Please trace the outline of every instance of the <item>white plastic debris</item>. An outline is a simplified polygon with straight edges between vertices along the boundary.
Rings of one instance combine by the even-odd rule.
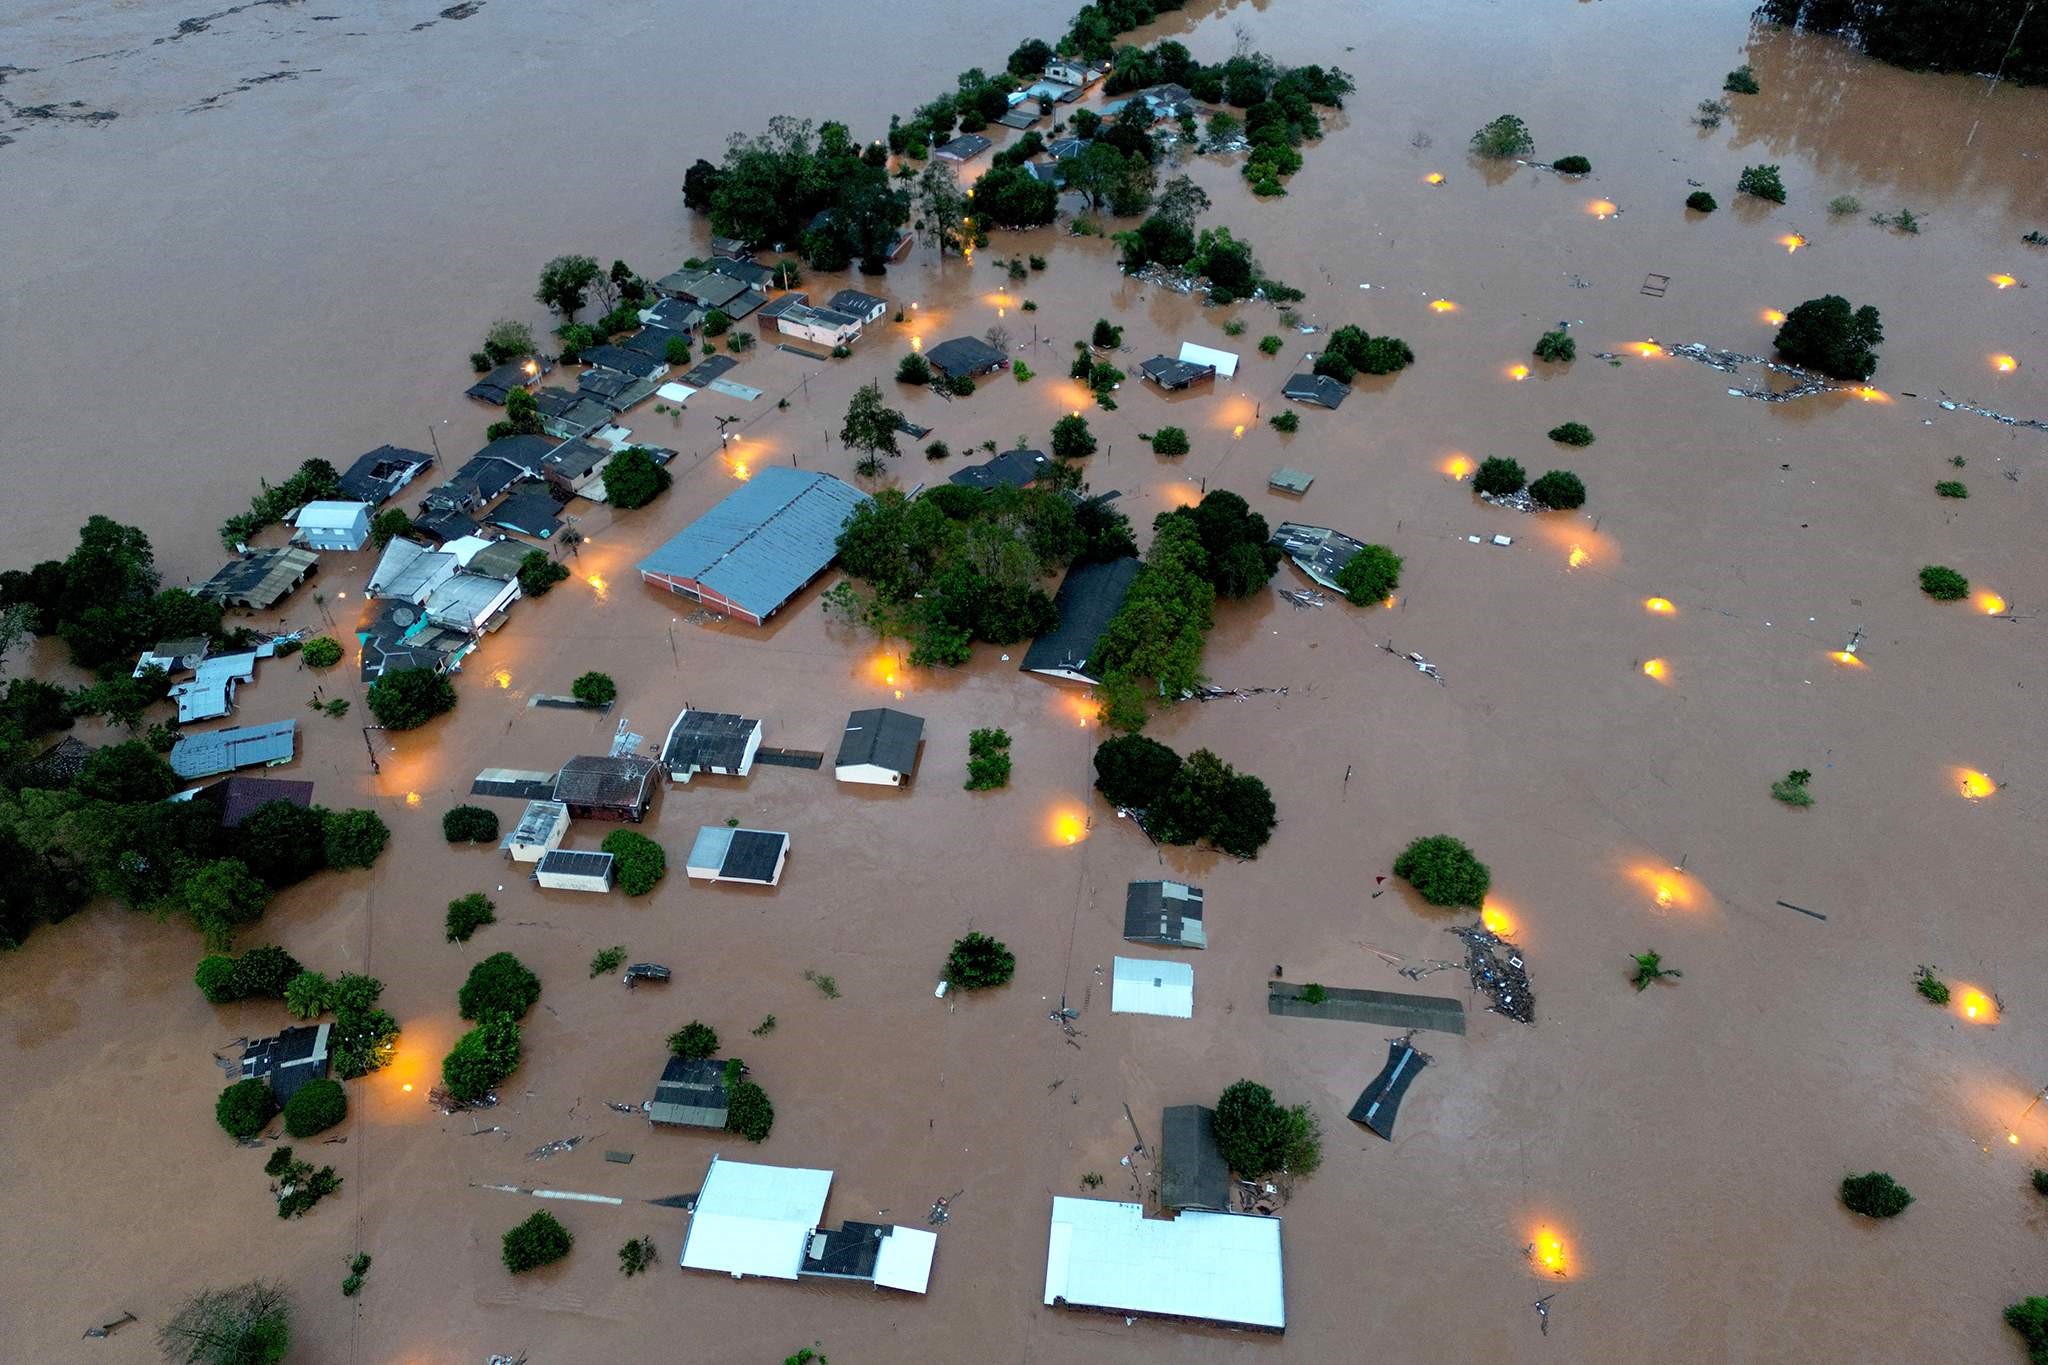
[[[1512,538],[1502,534],[1497,534],[1492,537],[1492,542],[1495,546],[1506,547],[1512,545]]]

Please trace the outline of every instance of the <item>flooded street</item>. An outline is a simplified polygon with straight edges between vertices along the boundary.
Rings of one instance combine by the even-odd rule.
[[[581,502],[572,579],[514,613],[463,667],[458,711],[416,733],[370,735],[355,673],[272,664],[237,696],[239,720],[300,719],[299,777],[325,806],[374,805],[395,834],[373,871],[323,874],[280,895],[241,943],[279,942],[316,971],[373,973],[404,1028],[395,1065],[351,1086],[346,1145],[300,1144],[346,1183],[306,1219],[278,1221],[260,1167],[214,1126],[215,1053],[288,1022],[275,1001],[213,1008],[192,987],[193,931],[101,905],[0,956],[0,1216],[22,1250],[0,1274],[0,1359],[138,1363],[185,1292],[267,1275],[293,1291],[295,1362],[771,1361],[818,1340],[836,1365],[905,1361],[1776,1361],[2015,1358],[2003,1305],[2048,1289],[2031,1167],[2048,1165],[2042,1046],[2041,884],[2048,434],[1954,407],[2048,419],[2048,253],[2019,239],[2048,225],[2048,92],[1878,67],[1833,41],[1749,28],[1749,4],[1205,2],[1143,31],[1219,61],[1243,33],[1279,62],[1341,65],[1359,84],[1280,199],[1253,200],[1232,157],[1185,164],[1310,322],[1404,336],[1418,361],[1281,436],[1266,424],[1317,338],[1283,329],[1266,303],[1213,308],[1120,274],[1113,245],[1046,227],[941,263],[923,246],[880,281],[811,276],[813,300],[849,283],[917,308],[830,363],[760,345],[732,375],[765,397],[699,396],[680,417],[633,412],[636,435],[679,452],[674,489],[638,512]],[[858,137],[1069,19],[1072,0],[963,12],[921,0],[880,17],[812,0],[736,26],[710,6],[485,4],[454,20],[423,0],[238,6],[182,32],[176,7],[30,2],[0,26],[0,156],[7,567],[65,553],[91,512],[142,525],[170,584],[204,580],[222,561],[216,527],[268,478],[391,442],[465,459],[497,412],[466,400],[467,356],[495,317],[544,322],[532,281],[549,256],[580,251],[660,276],[709,240],[678,194],[684,168],[781,112],[847,120]],[[915,670],[818,611],[815,585],[763,628],[709,623],[637,582],[637,560],[768,462],[854,475],[836,434],[852,390],[870,380],[956,454],[928,463],[911,440],[884,480],[909,489],[1084,409],[1104,447],[1085,467],[1146,537],[1154,513],[1228,487],[1268,518],[1329,525],[1406,557],[1395,606],[1297,611],[1273,592],[1219,606],[1204,669],[1220,686],[1288,691],[1169,710],[1147,732],[1184,752],[1204,745],[1272,787],[1281,824],[1256,862],[1151,845],[1089,790],[1099,729],[1080,691],[1016,671],[1022,648],[981,645],[963,670]],[[1101,1195],[1136,1198],[1125,1107],[1156,1146],[1162,1105],[1205,1102],[1243,1075],[1317,1111],[1326,1160],[1285,1206],[1286,1336],[1058,1312],[1041,1305],[1049,1200],[1102,1173]],[[671,873],[646,899],[540,892],[494,852],[444,844],[438,821],[483,767],[550,769],[627,729],[658,739],[683,704],[761,717],[767,745],[832,752],[850,708],[897,704],[927,720],[917,782],[871,793],[782,766],[666,789],[649,823]],[[686,1216],[645,1202],[697,1190],[711,1154],[836,1171],[826,1216],[914,1224],[956,1191],[925,1298],[828,1283],[737,1282],[674,1269]],[[1388,964],[1458,957],[1447,916],[1381,875],[1411,837],[1443,831],[1472,844],[1529,960],[1535,1028],[1487,1014],[1456,971],[1408,982]],[[1288,981],[1464,996],[1470,1033],[1434,1034],[1391,1144],[1344,1118],[1382,1059],[1386,1029],[1268,1016],[1261,1001],[1277,963]],[[1881,309],[1887,334],[1872,388],[1767,404],[1762,366],[1724,374],[1664,346],[1768,354],[1777,311],[1830,291]],[[1206,888],[1209,935],[1190,1021],[1109,1014],[1126,882],[1164,874]],[[491,1112],[442,1116],[423,1101],[459,1032],[454,993],[473,961],[508,949],[543,978],[521,1065]],[[711,1022],[777,1105],[769,1141],[665,1130],[604,1106],[649,1095],[668,1032]],[[1097,316],[1125,325],[1124,371],[1186,339],[1245,355],[1236,380],[1170,400],[1132,378],[1103,413],[1065,367]],[[901,352],[1003,325],[1037,377],[950,401],[888,382]],[[687,883],[681,865],[697,826],[728,821],[792,832],[788,873],[774,891]],[[549,1204],[579,1239],[567,1262],[514,1279],[499,1264],[499,1235],[536,1206],[493,1183],[620,1196],[624,1205]],[[1453,473],[1493,454],[1584,476],[1584,515],[1487,507]],[[334,553],[280,614],[286,626],[346,630],[373,558]],[[932,998],[948,943],[973,927],[1016,951],[1016,981],[983,996]],[[1471,130],[1504,111],[1527,120],[1541,158],[1589,156],[1586,178],[1468,157]],[[1842,1175],[1887,1169],[1918,1197],[1902,1221],[1872,1226],[1836,1201]],[[971,727],[1015,737],[1007,790],[961,791]],[[1920,963],[2002,1002],[1995,1024],[1926,1004],[1910,986]],[[1950,564],[2013,604],[2003,616],[1918,591],[1922,564]],[[610,717],[527,706],[595,667],[620,684]],[[607,944],[676,969],[673,983],[630,991],[586,964]],[[497,924],[446,944],[443,906],[473,890],[497,901]],[[1690,120],[1744,61],[1763,85],[1709,131]],[[1668,989],[1630,990],[1630,956],[1654,948],[1685,975]],[[1780,164],[1787,205],[1735,196],[1738,173]],[[1580,347],[1570,366],[1535,363],[1529,347],[1563,320]],[[661,1253],[649,1275],[621,1278],[613,1249],[646,1233]],[[1769,784],[1811,769],[1813,808],[1780,807]],[[1138,436],[1182,425],[1192,453],[1158,459]],[[1523,1254],[1542,1232],[1564,1244],[1561,1281]],[[356,703],[339,721],[306,709],[316,683]],[[1031,253],[1049,268],[1013,284],[988,261]],[[1266,490],[1279,465],[1315,475],[1305,498]],[[360,1298],[337,1289],[356,1250],[376,1257]],[[127,1309],[143,1321],[101,1342],[78,1332]],[[1570,419],[1598,434],[1576,451],[1543,434]],[[1905,208],[1925,224],[1915,236],[1866,221]],[[1960,772],[1987,771],[2000,790],[1966,800]],[[1707,217],[1682,208],[1695,181],[1722,203]],[[1046,1017],[1064,999],[1081,1013],[1071,1040]],[[1381,645],[1440,668],[1441,688]],[[1831,658],[1860,629],[1860,667]]]

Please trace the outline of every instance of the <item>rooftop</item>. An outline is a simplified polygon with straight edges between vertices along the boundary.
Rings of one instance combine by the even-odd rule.
[[[746,759],[749,740],[760,727],[760,721],[734,714],[686,708],[680,715],[666,738],[661,757],[661,764],[673,774],[715,769],[730,771],[740,768]]]
[[[1217,372],[1213,365],[1175,359],[1159,354],[1145,361],[1138,367],[1141,375],[1165,389],[1174,390],[1186,387],[1201,380],[1213,378]]]
[[[1159,1154],[1159,1204],[1169,1211],[1198,1208],[1228,1211],[1230,1194],[1230,1172],[1214,1133],[1214,1112],[1210,1108],[1193,1104],[1165,1107],[1162,1116],[1162,1138]]]
[[[976,337],[957,337],[945,341],[925,352],[926,358],[931,366],[950,376],[975,375],[997,368],[1006,360],[1005,354]]]
[[[962,468],[950,476],[949,483],[977,488],[1010,487],[1024,487],[1035,481],[1051,463],[1045,452],[1034,449],[1019,448],[999,453],[981,464]]]
[[[1170,1220],[1146,1219],[1139,1204],[1055,1196],[1052,1207],[1044,1297],[1047,1304],[1210,1321],[1280,1331],[1286,1327],[1280,1220],[1268,1217],[1190,1211]]]
[[[789,840],[787,833],[720,826],[702,826],[687,859],[687,869],[694,875],[709,875],[711,880],[736,880],[772,885],[779,879],[779,867]]]
[[[1204,900],[1202,889],[1178,882],[1156,880],[1131,882],[1128,888],[1123,937],[1131,941],[1200,948],[1207,947],[1203,918]]]
[[[653,760],[632,755],[580,756],[568,760],[557,774],[553,799],[570,806],[625,808],[644,808],[648,802],[652,778],[657,768]]]
[[[993,144],[989,138],[976,134],[968,134],[956,137],[935,149],[932,153],[934,157],[961,162],[969,160],[988,150]]]
[[[379,505],[393,496],[433,462],[433,458],[421,452],[386,444],[361,456],[340,476],[340,490],[347,497]]]
[[[316,567],[319,555],[309,550],[293,547],[253,552],[224,566],[211,578],[194,590],[195,595],[231,606],[239,605],[255,610],[267,610],[296,588]]]
[[[252,766],[273,766],[287,762],[293,757],[296,731],[296,720],[280,720],[252,726],[232,727],[179,737],[168,757],[169,764],[180,777],[190,780]]]
[[[1177,961],[1117,957],[1113,959],[1111,1008],[1113,1013],[1146,1014],[1175,1018],[1192,1018],[1194,971],[1192,965]]]
[[[1283,521],[1275,530],[1270,541],[1288,555],[1305,574],[1324,588],[1337,589],[1336,574],[1365,547],[1360,541],[1329,528]]]
[[[867,496],[832,475],[778,466],[762,468],[692,524],[639,562],[639,572],[694,582],[760,619],[766,619],[836,558],[838,532]]]
[[[855,711],[849,717],[835,762],[836,767],[870,765],[905,776],[914,770],[925,724],[921,717],[889,708],[869,708]]]
[[[1297,373],[1289,378],[1282,391],[1285,397],[1335,410],[1351,392],[1350,386],[1339,382],[1330,376],[1308,373]]]
[[[244,820],[261,806],[282,800],[302,808],[310,807],[315,784],[309,782],[232,776],[203,790],[197,797],[216,804],[220,810],[219,823],[224,828],[239,827]]]
[[[1059,623],[1052,632],[1034,639],[1019,668],[1092,682],[1098,681],[1088,670],[1088,660],[1109,621],[1120,608],[1142,564],[1133,556],[1110,561],[1078,564],[1070,569],[1055,597]]]
[[[679,1261],[681,1267],[796,1280],[809,1244],[811,1231],[818,1225],[832,1180],[831,1171],[761,1165],[713,1158],[697,1199]]]
[[[837,291],[827,303],[831,310],[863,318],[877,308],[887,309],[887,301],[880,297],[854,289],[848,288]]]
[[[467,395],[502,407],[511,389],[531,386],[552,369],[552,363],[544,358],[525,357],[499,365],[480,378],[466,391]]]
[[[645,1108],[650,1121],[659,1124],[724,1128],[728,1111],[728,1095],[724,1080],[725,1062],[717,1059],[689,1059],[670,1055],[656,1086],[654,1095]]]

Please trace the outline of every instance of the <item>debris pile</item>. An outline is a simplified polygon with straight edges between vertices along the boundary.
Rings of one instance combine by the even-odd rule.
[[[1493,999],[1488,1010],[1533,1025],[1533,998],[1526,973],[1524,961],[1517,946],[1479,924],[1447,929],[1467,945],[1469,952],[1467,964],[1473,987]]]
[[[1544,510],[1529,493],[1526,487],[1507,494],[1492,494],[1481,491],[1478,495],[1483,502],[1525,513],[1533,513]]]

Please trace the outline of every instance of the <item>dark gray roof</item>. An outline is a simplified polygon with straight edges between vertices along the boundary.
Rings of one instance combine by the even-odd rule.
[[[1361,1094],[1348,1113],[1348,1117],[1383,1138],[1391,1141],[1400,1103],[1408,1087],[1430,1059],[1403,1039],[1389,1040],[1389,1058],[1380,1072]]]
[[[540,539],[548,539],[561,528],[560,516],[563,506],[546,487],[537,487],[515,494],[504,501],[485,518],[486,524]]]
[[[994,369],[1003,364],[1006,358],[1005,354],[976,337],[958,337],[942,342],[925,353],[931,366],[949,376],[967,375],[972,376]]]
[[[735,368],[738,362],[730,355],[722,354],[706,358],[682,376],[679,382],[693,388],[705,388],[716,378]]]
[[[573,807],[644,811],[649,802],[653,775],[658,767],[652,760],[632,755],[614,756],[581,756],[570,759],[557,774],[553,799]]]
[[[767,295],[759,289],[749,288],[739,295],[728,301],[723,307],[728,316],[734,319],[743,319],[767,304]]]
[[[761,289],[769,285],[774,275],[773,269],[749,259],[732,257],[721,254],[713,257],[707,263],[707,268],[711,271],[739,281],[752,288]]]
[[[988,150],[993,144],[989,138],[975,134],[967,134],[955,138],[933,150],[934,157],[963,162],[969,160]]]
[[[765,320],[778,318],[791,310],[807,307],[807,293],[799,291],[791,291],[779,295],[771,300],[759,310],[759,317]]]
[[[1351,392],[1351,388],[1329,376],[1310,373],[1299,373],[1290,377],[1283,389],[1283,396],[1335,410]]]
[[[579,481],[588,476],[598,465],[611,457],[614,452],[609,448],[596,445],[581,439],[566,441],[543,458],[543,472],[555,474],[571,482]]]
[[[859,317],[863,317],[878,306],[886,309],[887,301],[880,297],[854,289],[848,288],[837,291],[828,302],[830,309]]]
[[[647,1108],[648,1117],[653,1123],[723,1128],[729,1107],[728,1094],[724,1083],[725,1061],[717,1059],[687,1059],[671,1055],[666,1064]]]
[[[344,497],[377,505],[391,498],[423,470],[433,463],[433,457],[423,453],[386,444],[361,456],[340,477],[340,488]]]
[[[667,366],[665,358],[611,345],[600,345],[584,349],[580,354],[581,360],[587,365],[644,379],[653,375]]]
[[[521,542],[508,539],[500,539],[473,554],[460,572],[483,577],[489,577],[507,581],[515,577],[524,555],[534,548]]]
[[[194,594],[230,606],[242,606],[255,610],[266,610],[294,590],[316,568],[318,555],[296,546],[254,552],[224,566],[206,582],[193,590]]]
[[[1123,937],[1131,941],[1200,948],[1206,947],[1203,890],[1182,883],[1156,880],[1129,883]]]
[[[1269,542],[1278,547],[1309,577],[1325,587],[1335,587],[1335,574],[1364,548],[1361,541],[1328,528],[1284,521],[1275,530]]]
[[[1087,671],[1087,662],[1110,619],[1118,612],[1142,564],[1133,556],[1105,562],[1078,564],[1067,573],[1055,599],[1059,617],[1055,630],[1034,640],[1020,666],[1024,670],[1062,670],[1100,681]]]
[[[704,312],[703,308],[693,301],[671,298],[662,298],[644,311],[650,326],[658,326],[677,331],[692,332],[701,322]]]
[[[1162,1116],[1162,1138],[1159,1156],[1159,1197],[1162,1208],[1173,1211],[1189,1208],[1216,1210],[1229,1209],[1230,1178],[1228,1167],[1213,1132],[1214,1111],[1200,1104],[1165,1107]]]
[[[914,771],[925,722],[920,717],[889,708],[868,708],[851,712],[835,762],[835,766],[872,765],[907,776]]]
[[[841,1228],[833,1229],[817,1229],[808,1243],[798,1273],[804,1276],[866,1280],[874,1279],[883,1239],[892,1234],[893,1227],[847,1219]]]
[[[1063,187],[1065,182],[1065,171],[1055,162],[1026,161],[1023,168],[1035,180],[1058,187]]]
[[[744,759],[747,742],[761,722],[735,714],[690,709],[683,714],[665,744],[660,762],[674,775],[715,768],[729,770],[737,769]]]
[[[1042,475],[1051,462],[1045,453],[1037,450],[1020,448],[999,454],[980,465],[964,467],[950,476],[949,482],[958,485],[979,488],[1027,486]]]
[[[651,377],[640,377],[602,367],[585,370],[578,378],[579,392],[615,413],[632,406],[650,393],[658,381]]]
[[[558,849],[546,851],[536,865],[536,872],[568,876],[597,876],[609,879],[613,869],[614,855],[606,852]]]
[[[241,1061],[242,1078],[267,1080],[277,1103],[281,1106],[300,1087],[327,1074],[330,1024],[288,1027],[277,1035],[247,1042]]]
[[[748,287],[745,282],[714,271],[684,268],[656,280],[655,287],[665,293],[687,298],[707,308],[720,307],[741,295]]]
[[[461,512],[451,509],[426,509],[414,517],[414,530],[442,543],[477,533],[481,528],[478,522]]]
[[[1148,359],[1138,367],[1142,376],[1168,390],[1180,389],[1204,379],[1212,379],[1216,372],[1213,366],[1194,363],[1171,358],[1162,354]]]
[[[466,391],[467,395],[502,407],[510,391],[515,388],[532,386],[552,369],[552,362],[543,357],[526,357],[499,365],[480,378]]]
[[[470,645],[471,637],[465,633],[424,622],[424,610],[412,602],[394,599],[371,599],[355,629],[360,648],[360,678],[368,683],[388,672],[424,667],[441,674]]]
[[[692,524],[640,562],[640,573],[692,580],[764,620],[833,561],[841,528],[867,496],[835,477],[817,472],[771,465],[761,469]]]
[[[689,338],[682,333],[663,326],[650,325],[617,343],[617,348],[647,356],[665,363],[668,344],[671,340],[681,340],[687,345]]]
[[[788,840],[786,833],[742,829],[734,830],[722,865],[721,876],[765,882],[774,879],[776,865]]]

